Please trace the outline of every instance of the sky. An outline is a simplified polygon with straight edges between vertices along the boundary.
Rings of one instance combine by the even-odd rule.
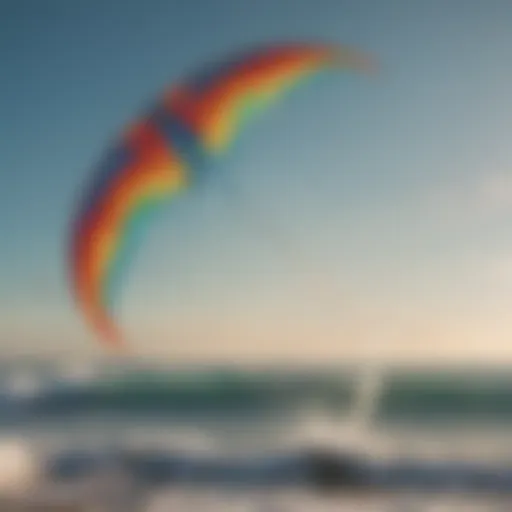
[[[277,41],[325,41],[351,45],[373,55],[380,67],[375,77],[342,74],[294,93],[251,126],[247,135],[209,184],[182,196],[156,219],[124,283],[117,316],[135,352],[177,359],[344,360],[366,358],[502,361],[512,357],[510,310],[512,303],[512,115],[512,31],[512,4],[506,0],[467,0],[463,3],[444,0],[143,0],[0,0],[0,113],[0,354],[90,354],[102,349],[72,300],[67,277],[67,243],[75,202],[109,143],[167,86],[191,71],[248,46]]]

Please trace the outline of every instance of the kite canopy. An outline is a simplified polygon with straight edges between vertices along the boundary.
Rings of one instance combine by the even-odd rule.
[[[89,323],[102,340],[113,347],[123,347],[123,339],[113,316],[119,289],[130,261],[151,216],[158,208],[195,184],[201,173],[208,172],[210,164],[227,150],[247,121],[305,80],[327,70],[350,69],[361,71],[370,70],[371,64],[367,58],[354,50],[319,44],[287,44],[263,47],[210,67],[165,92],[148,114],[128,128],[115,146],[110,149],[96,170],[96,177],[84,197],[72,228],[70,257],[71,279],[76,301]]]

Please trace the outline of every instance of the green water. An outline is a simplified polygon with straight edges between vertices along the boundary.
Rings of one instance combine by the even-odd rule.
[[[512,371],[490,372],[453,372],[439,372],[417,373],[405,372],[387,377],[377,412],[377,419],[382,422],[392,422],[403,421],[427,423],[449,422],[474,423],[512,424]]]
[[[273,368],[269,370],[251,370],[233,367],[215,368],[177,368],[138,363],[101,368],[79,384],[60,374],[65,367],[38,361],[27,364],[0,362],[0,387],[19,372],[30,375],[39,380],[40,397],[23,412],[26,418],[57,418],[88,414],[118,414],[142,417],[155,414],[176,417],[182,414],[205,414],[212,417],[219,417],[227,414],[261,416],[303,411],[318,411],[341,419],[358,406],[358,381],[354,372],[346,369],[307,369]],[[504,369],[497,371],[465,371],[433,370],[427,371],[397,370],[389,371],[383,378],[373,420],[377,423],[445,424],[454,423],[469,425],[483,423],[506,426],[512,425],[512,370]],[[4,417],[12,410],[8,408],[4,410]]]

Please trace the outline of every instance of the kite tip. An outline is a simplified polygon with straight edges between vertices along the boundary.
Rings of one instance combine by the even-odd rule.
[[[368,75],[373,75],[377,73],[379,69],[378,63],[374,57],[368,53],[360,51],[354,48],[348,47],[350,48],[338,48],[335,52],[335,56],[337,61],[340,66],[345,67],[348,65]]]
[[[121,333],[113,323],[105,319],[100,326],[99,333],[104,346],[111,352],[118,354],[126,353],[127,349],[127,346],[123,337]]]

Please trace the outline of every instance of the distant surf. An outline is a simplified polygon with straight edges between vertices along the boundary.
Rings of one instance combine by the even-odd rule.
[[[17,362],[0,361],[0,425],[63,420],[90,415],[124,416],[134,419],[148,417],[175,419],[186,417],[272,416],[277,417],[315,410],[329,416],[341,418],[358,406],[358,387],[357,372],[349,368],[278,368],[251,369],[233,366],[215,367],[189,367],[133,362],[122,364],[54,362],[46,360],[31,359]],[[402,370],[384,372],[378,400],[371,420],[377,424],[445,424],[449,423],[509,425],[512,421],[512,377],[508,371],[497,372],[423,371]]]

